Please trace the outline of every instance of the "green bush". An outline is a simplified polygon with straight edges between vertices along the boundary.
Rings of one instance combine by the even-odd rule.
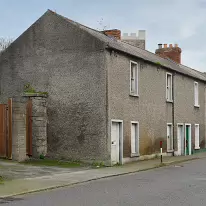
[[[39,158],[41,159],[45,159],[45,157],[42,153]]]

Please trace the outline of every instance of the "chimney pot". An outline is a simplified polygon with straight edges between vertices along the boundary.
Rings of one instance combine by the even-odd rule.
[[[158,44],[158,48],[161,49],[162,48],[162,44]]]
[[[178,44],[175,44],[175,47],[178,47]]]
[[[168,45],[170,46],[168,47],[173,48],[173,45],[171,44]]]
[[[167,48],[167,44],[164,44],[164,48]]]

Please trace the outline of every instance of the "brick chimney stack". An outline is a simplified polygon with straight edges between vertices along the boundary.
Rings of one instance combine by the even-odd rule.
[[[181,48],[179,48],[177,44],[174,44],[174,46],[171,44],[169,44],[169,46],[166,44],[165,43],[163,48],[162,44],[158,44],[158,49],[156,49],[155,54],[159,55],[159,56],[164,58],[168,58],[179,64],[181,64],[181,52],[182,52]]]
[[[119,40],[121,40],[121,31],[117,29],[113,29],[109,30],[104,30],[103,33],[108,36],[113,37],[114,37]]]

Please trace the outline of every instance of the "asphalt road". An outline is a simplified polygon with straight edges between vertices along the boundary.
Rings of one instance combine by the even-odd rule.
[[[206,159],[202,159],[182,164],[181,167],[177,167],[173,166],[156,169],[138,173],[94,181],[87,183],[66,188],[19,197],[14,198],[2,199],[0,201],[0,205],[31,206],[110,206],[176,206],[197,206],[206,205]]]

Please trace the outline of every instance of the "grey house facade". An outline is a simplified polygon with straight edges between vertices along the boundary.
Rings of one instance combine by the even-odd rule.
[[[23,92],[25,84],[30,83],[36,90],[48,92],[48,100],[47,151],[50,158],[90,161],[102,161],[109,165],[143,158],[147,155],[154,155],[160,151],[159,143],[163,140],[163,152],[167,155],[191,155],[194,151],[205,147],[205,86],[206,78],[202,73],[151,53],[145,50],[107,36],[103,32],[99,32],[77,23],[49,10],[18,38],[0,55],[0,74],[1,88],[0,103],[5,103],[8,98],[19,95]]]

